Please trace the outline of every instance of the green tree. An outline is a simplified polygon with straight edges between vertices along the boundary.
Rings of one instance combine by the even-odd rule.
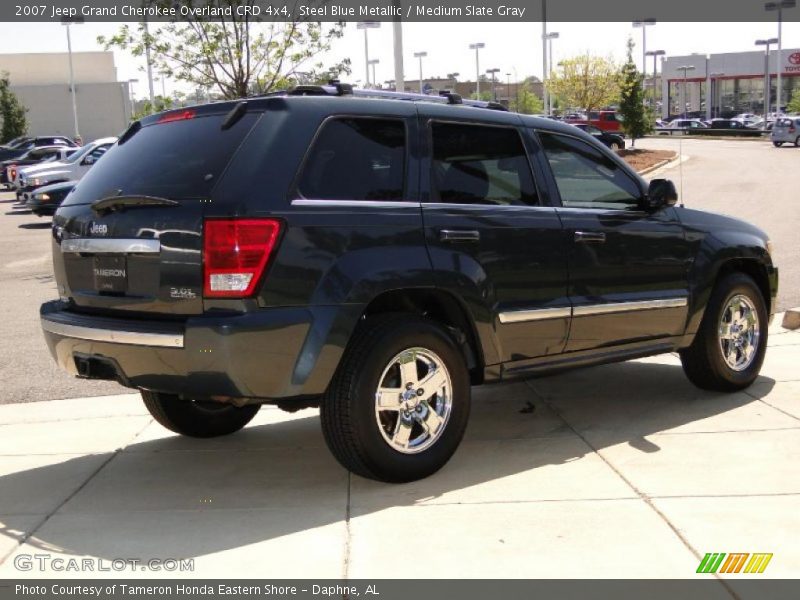
[[[619,113],[622,119],[622,127],[625,133],[632,138],[631,146],[635,147],[635,140],[653,131],[653,124],[651,116],[645,105],[645,100],[642,87],[643,75],[638,71],[633,59],[633,49],[634,45],[632,40],[629,36],[627,46],[627,60],[621,69],[620,80],[620,100]]]
[[[314,73],[337,74],[350,72],[349,58],[324,69],[321,59],[330,49],[332,41],[343,35],[343,23],[324,24],[312,21],[260,22],[257,18],[236,16],[236,6],[252,6],[257,0],[143,0],[147,6],[172,7],[190,6],[194,10],[201,8],[217,9],[233,7],[232,16],[215,21],[207,21],[190,16],[161,25],[124,25],[111,37],[99,36],[97,41],[107,49],[118,48],[129,52],[136,57],[144,57],[149,49],[153,69],[175,80],[188,83],[196,87],[211,88],[222,98],[231,99],[261,94],[288,87],[301,71],[306,78],[315,79]]]
[[[796,114],[800,113],[800,89],[796,89],[793,93],[790,101],[787,106],[787,112]]]
[[[511,110],[524,114],[541,114],[545,111],[542,99],[534,93],[529,83],[527,81],[522,84],[517,92],[516,97],[511,99],[510,106]]]
[[[26,134],[28,126],[26,116],[27,110],[19,101],[16,95],[11,91],[9,77],[7,73],[3,73],[0,77],[0,119],[2,119],[2,130],[0,130],[0,143],[5,143],[15,138]]]
[[[168,97],[163,97],[159,95],[154,97],[154,103],[151,104],[149,100],[145,100],[141,105],[141,109],[135,112],[133,117],[135,121],[148,115],[168,110],[176,106],[172,98]]]
[[[558,69],[551,74],[548,80],[548,91],[559,98],[564,106],[590,111],[608,105],[619,98],[619,70],[613,59],[593,56],[588,53],[579,56],[561,61],[558,65]]]

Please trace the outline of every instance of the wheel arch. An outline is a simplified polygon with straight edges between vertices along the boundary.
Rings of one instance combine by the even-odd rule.
[[[438,288],[404,288],[386,291],[373,298],[364,311],[362,317],[366,319],[375,315],[396,312],[404,312],[429,318],[445,326],[448,330],[464,356],[472,384],[483,383],[485,362],[484,355],[475,324],[466,305],[454,294]]]

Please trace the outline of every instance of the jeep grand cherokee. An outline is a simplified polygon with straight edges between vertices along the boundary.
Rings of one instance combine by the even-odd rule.
[[[140,391],[154,419],[174,432],[199,438],[228,434],[243,428],[265,402],[290,410],[319,405],[324,436],[336,459],[356,474],[387,481],[409,481],[434,473],[454,454],[468,423],[471,385],[505,381],[549,371],[678,351],[688,378],[703,389],[733,391],[750,386],[762,366],[778,283],[766,234],[745,222],[678,206],[674,185],[662,179],[648,185],[613,153],[574,126],[502,111],[495,105],[442,97],[362,92],[337,84],[162,113],[135,123],[66,199],[53,220],[53,257],[60,300],[43,306],[41,320],[50,350],[61,367],[81,377],[116,380]]]

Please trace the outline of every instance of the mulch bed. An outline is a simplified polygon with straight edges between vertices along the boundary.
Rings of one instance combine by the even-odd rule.
[[[653,166],[666,160],[671,160],[677,156],[676,152],[665,150],[625,149],[616,152],[621,157],[632,167],[638,172],[643,171]]]

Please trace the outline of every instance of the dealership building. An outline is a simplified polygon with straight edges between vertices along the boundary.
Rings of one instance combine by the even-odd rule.
[[[70,85],[69,55],[65,53],[20,53],[16,54],[0,54],[0,72],[8,73],[12,90],[26,109],[30,135],[62,134],[72,137],[75,133]],[[72,54],[79,132],[84,141],[118,134],[127,127],[132,112],[129,91],[129,83],[118,81],[113,52],[73,52]]]
[[[685,115],[709,119],[717,117],[727,118],[742,113],[764,114],[766,55],[764,51],[741,52],[705,55],[697,54],[669,57],[661,61],[661,105],[663,118]],[[769,55],[769,112],[776,111],[777,79],[777,69],[781,71],[782,85],[782,95],[780,106],[785,108],[795,90],[800,89],[800,49],[783,49],[779,65],[777,50],[771,49]],[[695,67],[685,71],[682,67]]]

